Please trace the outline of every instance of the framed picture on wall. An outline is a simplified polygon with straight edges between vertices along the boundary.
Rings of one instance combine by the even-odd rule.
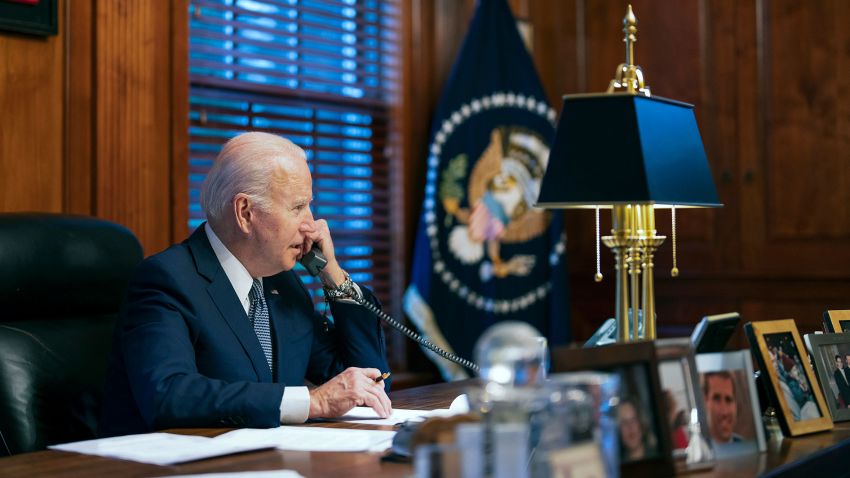
[[[0,30],[37,35],[55,35],[57,31],[57,0],[0,0]]]
[[[833,421],[837,422],[850,420],[850,334],[842,333],[838,334],[809,334],[805,335],[806,344],[813,360],[817,377]]]
[[[850,310],[828,310],[823,313],[824,324],[824,328],[827,333],[842,333],[850,331]]]
[[[706,419],[706,412],[702,394],[700,389],[691,340],[686,338],[656,340],[656,349],[662,397],[666,411],[666,423],[670,431],[674,462],[677,469],[681,471],[709,468],[714,465],[715,452],[708,433],[709,429]]]
[[[552,350],[552,373],[590,371],[617,373],[620,377],[620,396],[617,408],[617,416],[620,444],[621,476],[672,476],[674,472],[669,429],[666,425],[666,411],[661,393],[655,346],[651,340],[624,344],[616,344],[580,349],[556,348]]]
[[[760,369],[767,379],[766,388],[772,404],[776,410],[783,433],[787,436],[794,436],[831,429],[833,425],[823,395],[814,375],[797,329],[793,319],[768,321],[752,322],[745,324],[745,330]]]
[[[708,430],[718,459],[736,455],[766,451],[766,442],[762,421],[762,411],[759,406],[752,362],[749,350],[700,354],[695,357],[701,391],[707,411]]]

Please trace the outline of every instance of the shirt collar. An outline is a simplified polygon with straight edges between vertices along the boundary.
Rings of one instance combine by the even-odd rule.
[[[244,266],[226,247],[217,236],[209,224],[205,223],[205,231],[216,256],[238,297],[244,303],[249,296],[249,293],[253,284],[253,278]]]

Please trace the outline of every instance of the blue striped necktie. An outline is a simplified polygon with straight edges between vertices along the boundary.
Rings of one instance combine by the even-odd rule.
[[[266,301],[263,292],[263,286],[259,279],[254,279],[252,287],[249,293],[250,303],[248,317],[258,338],[264,353],[270,370],[274,377],[272,344],[270,333],[270,318]]]

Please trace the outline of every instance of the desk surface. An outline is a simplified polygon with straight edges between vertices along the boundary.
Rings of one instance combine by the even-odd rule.
[[[410,465],[380,462],[380,454],[356,453],[300,452],[268,450],[210,459],[181,465],[165,467],[49,450],[0,459],[0,476],[111,476],[134,477],[234,471],[292,469],[307,477],[320,476],[353,478],[362,477],[396,477],[411,476],[412,470]],[[768,452],[741,456],[718,463],[713,469],[687,476],[699,477],[720,476],[727,478],[756,476],[850,439],[850,424],[838,424],[834,431],[770,443]],[[447,408],[455,397],[464,391],[466,381],[415,388],[391,393],[393,407],[422,409]],[[180,429],[172,432],[210,436],[221,434],[230,429]],[[386,429],[392,427],[346,424],[323,424],[306,425],[329,427]]]

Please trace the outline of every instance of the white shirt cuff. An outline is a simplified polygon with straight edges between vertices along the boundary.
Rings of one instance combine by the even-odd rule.
[[[282,424],[293,423],[305,423],[309,416],[310,402],[310,396],[307,386],[286,386],[284,391],[280,407],[280,421]]]

